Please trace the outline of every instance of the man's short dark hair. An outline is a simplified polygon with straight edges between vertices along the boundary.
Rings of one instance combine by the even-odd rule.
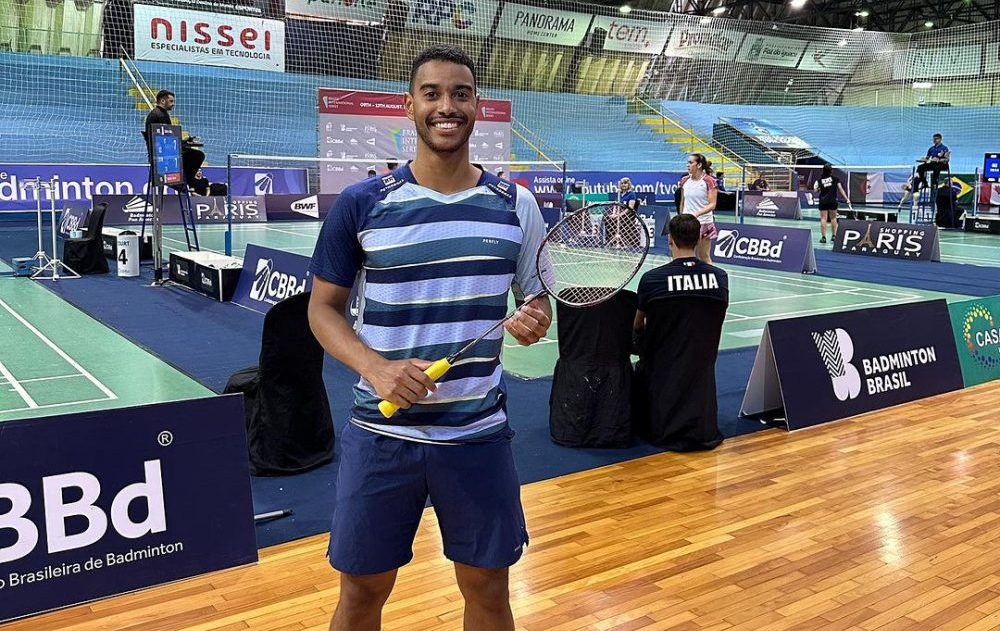
[[[678,247],[686,249],[692,249],[696,247],[700,237],[701,225],[698,219],[690,214],[679,214],[672,217],[668,224],[668,230],[670,236]]]
[[[156,95],[156,103],[161,101],[169,96],[175,96],[175,94],[168,90],[160,90]]]
[[[477,83],[477,76],[473,60],[461,47],[452,45],[439,44],[426,48],[412,61],[409,88],[412,94],[414,79],[420,67],[426,63],[432,61],[442,61],[449,62],[468,67],[473,77],[474,85]]]
[[[933,136],[933,138],[943,138],[942,134],[940,133],[935,133]]]

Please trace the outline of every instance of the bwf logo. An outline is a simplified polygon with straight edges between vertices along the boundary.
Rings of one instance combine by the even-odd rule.
[[[832,382],[834,393],[839,401],[845,401],[856,398],[860,394],[862,382],[860,374],[856,367],[850,363],[854,356],[854,344],[850,335],[844,329],[838,328],[820,333],[813,332],[812,336]]]

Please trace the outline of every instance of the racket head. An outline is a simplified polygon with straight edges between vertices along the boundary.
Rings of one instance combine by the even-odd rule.
[[[586,206],[566,215],[548,232],[536,256],[536,264],[541,282],[547,293],[563,304],[579,307],[596,305],[610,299],[629,283],[641,268],[650,248],[650,235],[645,223],[634,210],[616,202],[601,202]]]

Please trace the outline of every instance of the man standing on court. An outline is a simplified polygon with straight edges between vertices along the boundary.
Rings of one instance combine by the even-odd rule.
[[[428,496],[440,522],[445,555],[454,562],[457,582],[465,601],[464,625],[467,631],[512,631],[515,627],[509,603],[508,568],[520,558],[527,536],[512,453],[500,354],[502,330],[482,341],[436,384],[423,372],[433,361],[454,352],[505,316],[510,287],[527,296],[542,290],[533,259],[544,237],[544,224],[536,202],[528,191],[470,165],[468,144],[479,108],[472,58],[455,46],[432,46],[414,60],[404,106],[418,133],[416,159],[387,175],[349,186],[338,198],[320,234],[310,268],[315,274],[309,313],[311,327],[326,351],[360,374],[350,420],[340,437],[341,456],[329,550],[330,563],[341,572],[341,595],[331,623],[332,631],[379,631],[382,607],[391,593],[398,569],[412,559],[412,543]],[[551,307],[546,299],[527,302],[504,328],[524,346],[540,340],[551,322]],[[357,280],[362,305],[354,332],[344,316],[351,288]],[[386,420],[376,406],[384,399],[403,408]]]
[[[673,216],[668,223],[668,240],[672,255],[671,262],[649,271],[641,277],[638,288],[638,308],[634,322],[634,334],[639,358],[633,384],[633,419],[635,432],[653,444],[675,451],[713,450],[724,439],[718,429],[715,366],[722,328],[729,301],[728,275],[724,270],[700,260],[695,256],[704,226],[690,213]]]

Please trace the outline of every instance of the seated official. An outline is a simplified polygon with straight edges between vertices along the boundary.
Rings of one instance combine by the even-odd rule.
[[[769,185],[765,178],[761,175],[751,182],[749,186],[749,190],[754,191],[765,191],[769,190]]]
[[[689,214],[672,217],[668,225],[668,237],[673,259],[670,263],[649,271],[642,276],[638,289],[638,308],[634,323],[635,344],[639,358],[633,383],[633,417],[635,433],[653,444],[675,451],[709,450],[719,445],[723,438],[718,428],[715,367],[722,327],[729,300],[728,275],[724,270],[699,260],[694,256],[701,228],[697,219]]]
[[[917,185],[916,190],[929,187],[926,176],[927,171],[931,171],[937,174],[942,171],[947,170],[950,159],[950,149],[942,143],[943,138],[940,133],[935,133],[932,138],[934,142],[927,152],[926,157],[922,158],[921,163],[917,168]]]

